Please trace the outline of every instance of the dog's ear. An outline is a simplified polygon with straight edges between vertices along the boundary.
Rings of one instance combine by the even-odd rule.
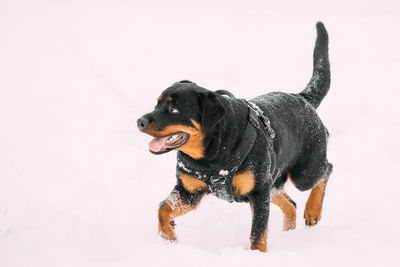
[[[199,99],[201,114],[201,125],[204,132],[208,132],[214,128],[222,119],[226,113],[226,109],[219,98],[222,97],[212,92],[206,92],[208,93],[203,93],[199,95]]]

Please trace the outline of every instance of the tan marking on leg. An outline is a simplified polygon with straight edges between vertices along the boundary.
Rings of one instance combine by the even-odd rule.
[[[158,211],[158,216],[159,220],[158,225],[158,230],[161,237],[168,240],[174,241],[176,240],[176,236],[174,230],[174,222],[172,218],[172,209],[170,204],[166,201],[161,204],[161,205]]]
[[[322,208],[322,204],[325,192],[325,190],[327,182],[327,178],[325,177],[313,188],[308,198],[304,212],[304,216],[306,225],[313,226],[317,224],[321,218]]]
[[[176,237],[174,229],[175,225],[174,220],[175,218],[183,215],[195,209],[199,203],[201,198],[199,198],[198,202],[193,205],[191,205],[185,202],[177,195],[169,198],[161,203],[158,213],[159,222],[158,223],[158,230],[161,237],[167,240],[174,241],[176,240]]]
[[[179,176],[180,180],[181,179],[183,186],[188,192],[193,193],[197,192],[201,190],[205,190],[209,188],[208,187],[206,183],[190,175],[182,173],[180,173]]]
[[[161,130],[155,127],[154,123],[150,123],[142,132],[149,134],[156,137],[161,137],[180,132],[184,132],[189,134],[189,138],[185,145],[175,149],[180,150],[194,159],[199,159],[204,158],[204,154],[205,150],[203,141],[204,139],[204,135],[201,128],[200,124],[195,120],[191,119],[191,121],[194,127],[189,126],[185,125],[170,125]]]
[[[283,231],[287,231],[296,228],[296,207],[288,200],[290,199],[288,195],[284,192],[280,193],[271,197],[271,202],[279,207],[282,211],[284,215],[284,218]]]
[[[246,171],[244,172],[234,175],[232,183],[235,189],[235,192],[240,195],[244,195],[252,191],[255,185],[255,180],[254,173],[251,171]]]
[[[252,250],[258,250],[261,252],[266,252],[267,250],[267,227],[263,235],[258,241],[254,242],[250,236],[251,245],[250,248]],[[252,214],[253,221],[254,219],[255,214],[254,209],[254,203],[250,201],[250,205]]]
[[[263,235],[256,243],[252,243],[250,248],[252,249],[250,250],[259,250],[261,252],[266,252],[267,250],[267,231],[266,229]]]

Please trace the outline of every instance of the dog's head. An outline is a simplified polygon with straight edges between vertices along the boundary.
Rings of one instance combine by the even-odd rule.
[[[137,123],[139,130],[150,135],[155,137],[149,144],[149,150],[155,154],[162,154],[174,150],[180,150],[194,159],[200,159],[204,157],[205,153],[204,139],[224,117],[226,110],[221,101],[221,96],[213,92],[198,86],[194,83],[185,80],[174,84],[163,92],[159,98],[154,111],[145,115],[138,119]]]

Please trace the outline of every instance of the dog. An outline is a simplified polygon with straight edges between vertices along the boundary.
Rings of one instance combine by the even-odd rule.
[[[158,229],[162,238],[172,241],[176,240],[174,219],[195,209],[199,204],[203,196],[210,193],[229,202],[249,202],[252,210],[252,226],[250,236],[251,250],[267,251],[267,231],[270,203],[277,204],[284,214],[284,230],[294,229],[296,225],[296,204],[283,189],[285,183],[289,180],[301,191],[312,189],[305,208],[304,217],[306,225],[312,226],[317,224],[321,218],[322,204],[328,179],[333,167],[327,160],[327,149],[328,131],[315,111],[330,88],[330,66],[328,54],[328,35],[323,23],[317,22],[317,36],[313,57],[313,76],[304,90],[297,94],[273,92],[248,100],[235,98],[230,92],[224,90],[214,92],[201,87],[192,81],[184,80],[176,83],[163,91],[154,110],[137,120],[139,130],[154,137],[149,144],[149,151],[155,154],[162,154],[177,149],[177,164],[176,169],[177,183],[167,199],[160,203],[158,214]]]

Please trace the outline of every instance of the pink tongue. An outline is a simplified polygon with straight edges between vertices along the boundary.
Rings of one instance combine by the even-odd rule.
[[[162,151],[165,146],[166,140],[170,137],[168,136],[169,137],[155,138],[149,143],[149,149],[154,152],[158,152]]]

